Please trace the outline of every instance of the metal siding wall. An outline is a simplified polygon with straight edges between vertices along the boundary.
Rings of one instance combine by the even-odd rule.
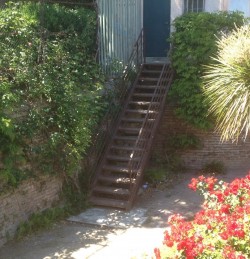
[[[106,73],[112,75],[112,74],[121,72],[127,63],[130,55],[132,51],[134,45],[143,27],[142,19],[143,5],[143,0],[97,0],[99,16],[99,61],[103,68]]]

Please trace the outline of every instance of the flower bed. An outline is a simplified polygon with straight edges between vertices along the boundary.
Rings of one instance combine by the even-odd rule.
[[[185,258],[189,259],[202,258],[218,259],[222,258],[229,259],[245,259],[250,258],[250,173],[244,178],[236,179],[230,183],[219,181],[213,177],[207,177],[201,176],[192,179],[189,188],[202,194],[205,200],[201,211],[197,213],[192,221],[188,221],[178,214],[171,216],[168,221],[171,230],[165,231],[163,245],[161,248],[155,248],[155,255],[156,259],[165,258]]]

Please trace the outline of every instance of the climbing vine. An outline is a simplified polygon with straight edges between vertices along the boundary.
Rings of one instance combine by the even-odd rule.
[[[0,191],[8,185],[16,186],[19,181],[27,177],[35,172],[41,174],[50,172],[61,173],[66,176],[78,171],[81,158],[90,144],[92,131],[105,107],[105,103],[101,94],[103,82],[103,77],[98,66],[95,61],[95,53],[96,15],[94,11],[86,8],[73,8],[52,4],[43,4],[27,2],[21,3],[10,3],[4,8],[0,10],[0,109]]]
[[[212,126],[212,121],[207,118],[208,104],[204,101],[204,97],[202,93],[202,81],[201,77],[204,71],[204,65],[211,64],[211,56],[215,55],[217,50],[216,41],[216,37],[220,37],[220,32],[222,31],[226,33],[232,30],[237,26],[241,26],[244,22],[244,18],[242,14],[237,12],[228,13],[226,12],[220,12],[218,13],[189,13],[177,18],[174,22],[175,32],[172,34],[171,41],[173,47],[172,49],[171,58],[173,66],[176,72],[176,78],[173,84],[170,95],[171,99],[177,103],[178,107],[176,110],[176,114],[187,121],[200,128],[206,129]]]

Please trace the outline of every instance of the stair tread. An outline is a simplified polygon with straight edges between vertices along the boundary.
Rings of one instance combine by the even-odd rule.
[[[132,158],[128,156],[124,156],[112,155],[108,155],[107,158],[109,160],[124,161],[130,161],[128,160],[138,161],[139,159],[139,157],[134,157],[136,158],[132,157]]]
[[[155,89],[157,88],[162,89],[160,88],[164,89],[164,87],[160,87],[156,85],[148,85],[138,84],[134,87],[136,88],[140,88],[141,90],[141,88],[146,89]]]
[[[131,127],[121,126],[117,129],[121,130],[134,131],[136,131],[137,132],[141,130],[142,128],[141,127],[137,128],[138,127]]]
[[[140,148],[134,148],[133,146],[129,147],[131,146],[124,146],[116,145],[112,145],[111,148],[113,149],[117,149],[129,151],[140,151],[144,150]]]
[[[144,105],[148,105],[152,104],[157,105],[155,104],[160,104],[160,102],[155,102],[141,101],[130,101],[129,104]]]
[[[143,66],[144,69],[148,69],[148,67],[156,67],[154,68],[159,67],[162,69],[164,64],[162,63],[155,63],[151,62],[153,63],[145,63]]]
[[[158,112],[153,110],[149,110],[135,109],[126,109],[125,112],[137,113],[141,113],[145,114],[150,113],[156,113]]]
[[[106,194],[123,195],[128,195],[130,194],[129,190],[125,188],[121,188],[120,186],[120,188],[109,186],[95,186],[93,189],[94,192],[104,193]]]
[[[107,165],[104,165],[103,168],[104,170],[108,170],[116,172],[120,172],[129,173],[129,171],[130,171],[128,167],[124,166]],[[135,170],[131,171],[133,172],[137,171]]]
[[[161,94],[147,93],[133,93],[133,96],[146,97],[151,97],[156,96],[154,97],[158,96],[156,97],[163,96]]]
[[[144,119],[142,118],[129,118],[125,117],[120,120],[130,122],[136,122],[140,123],[144,122]]]
[[[161,70],[145,69],[144,70],[143,68],[142,73],[161,73]]]
[[[158,76],[156,77],[146,76],[142,76],[138,78],[140,79],[138,80],[149,81],[158,81],[159,77]]]
[[[123,200],[118,200],[109,198],[95,197],[91,197],[89,201],[93,204],[99,206],[111,207],[118,208],[126,209],[128,202],[127,202]]]
[[[128,136],[115,136],[114,139],[117,140],[132,141],[136,141],[138,137]]]
[[[101,181],[104,181],[108,183],[121,184],[121,183],[126,184],[134,183],[136,181],[132,178],[131,180],[129,177],[122,177],[114,175],[110,176],[100,175],[98,179]]]

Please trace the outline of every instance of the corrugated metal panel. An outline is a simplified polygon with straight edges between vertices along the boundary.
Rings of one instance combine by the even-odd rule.
[[[142,17],[143,9],[143,0],[97,0],[98,9],[99,15],[99,60],[105,72],[110,75],[120,74],[123,70],[128,61],[130,55],[134,45],[143,27]]]

